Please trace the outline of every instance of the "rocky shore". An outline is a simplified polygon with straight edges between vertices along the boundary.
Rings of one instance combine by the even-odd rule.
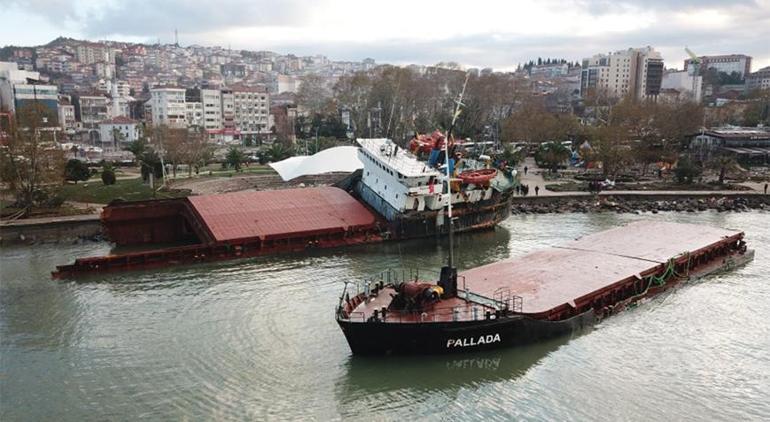
[[[648,212],[655,213],[667,211],[684,212],[691,212],[713,210],[720,212],[743,212],[753,210],[770,210],[770,196],[758,196],[752,197],[739,197],[735,198],[721,197],[713,197],[696,199],[686,198],[666,200],[644,199],[628,199],[612,197],[588,197],[560,198],[545,202],[515,202],[512,207],[512,214],[580,213],[608,212],[625,213],[637,213]]]

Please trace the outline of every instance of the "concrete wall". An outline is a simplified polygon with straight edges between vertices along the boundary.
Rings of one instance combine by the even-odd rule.
[[[98,216],[94,215],[66,217],[54,219],[36,219],[29,221],[22,221],[4,222],[0,227],[0,245],[64,242],[71,242],[81,239],[94,239],[102,237],[102,226]]]

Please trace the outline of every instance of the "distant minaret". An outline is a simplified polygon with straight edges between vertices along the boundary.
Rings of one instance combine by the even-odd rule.
[[[179,47],[178,38],[178,31],[175,27],[175,46],[178,47]]]

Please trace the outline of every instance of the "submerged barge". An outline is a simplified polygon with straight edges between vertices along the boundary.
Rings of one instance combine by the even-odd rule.
[[[155,268],[165,266],[250,257],[285,252],[376,242],[383,239],[380,222],[376,215],[342,189],[330,187],[292,189],[277,191],[249,191],[162,200],[114,203],[105,208],[102,215],[102,223],[107,237],[119,247],[134,250],[103,256],[77,259],[73,264],[58,266],[54,278],[64,278],[99,272]]]
[[[347,283],[336,310],[336,318],[354,354],[406,354],[455,352],[521,345],[561,336],[591,325],[630,306],[687,281],[748,262],[753,258],[753,251],[747,249],[743,232],[688,224],[643,221],[583,237],[566,244],[457,273],[451,266],[443,267],[440,275],[428,278],[425,271],[386,271],[370,279],[355,283]]]

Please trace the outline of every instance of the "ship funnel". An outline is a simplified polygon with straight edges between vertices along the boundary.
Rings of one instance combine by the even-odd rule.
[[[457,296],[457,269],[453,267],[447,266],[441,267],[440,278],[438,283],[440,287],[444,290],[444,297],[453,297]]]

